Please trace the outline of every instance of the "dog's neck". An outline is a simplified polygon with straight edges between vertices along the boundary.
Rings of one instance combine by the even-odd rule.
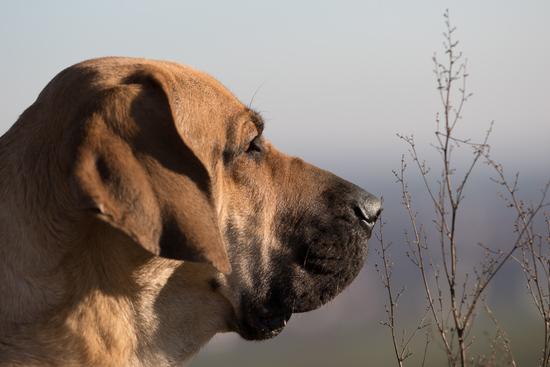
[[[0,283],[0,292],[4,301],[0,303],[0,353],[7,358],[18,346],[31,343],[51,352],[53,357],[68,358],[63,348],[69,343],[80,342],[72,346],[74,363],[79,365],[84,358],[91,365],[170,365],[191,359],[216,332],[227,329],[220,320],[226,319],[223,312],[218,320],[205,320],[200,311],[204,304],[211,304],[213,299],[178,299],[163,297],[161,293],[181,294],[181,287],[200,287],[206,280],[197,278],[195,282],[189,280],[206,272],[192,270],[195,266],[209,267],[205,264],[187,264],[154,256],[137,245],[123,233],[89,216],[68,223],[57,217],[59,226],[70,225],[87,229],[71,239],[54,236],[39,239],[39,233],[50,233],[41,227],[39,219],[27,214],[25,222],[20,211],[2,210],[0,225],[0,277],[15,281]],[[106,350],[104,355],[87,356],[86,351],[91,342],[99,350]],[[34,225],[13,230],[13,223],[34,223]],[[120,254],[105,249],[115,240]],[[168,318],[159,318],[158,310],[162,308],[172,311],[159,313]],[[8,334],[11,346],[1,345]],[[58,329],[63,329],[64,340],[59,340]],[[97,256],[106,257],[98,261],[92,261]],[[225,300],[219,299],[217,304],[226,304]],[[227,306],[225,313],[233,312]],[[12,247],[7,252],[6,243]],[[182,294],[201,293],[190,291]],[[186,283],[177,280],[186,278]],[[101,268],[93,266],[101,263]],[[151,273],[150,268],[158,269]],[[114,355],[119,361],[113,361]]]
[[[108,242],[99,241],[101,237],[110,239],[125,235],[121,233],[99,233],[92,234],[71,252],[66,251],[63,256],[49,258],[50,265],[24,271],[20,263],[9,267],[2,266],[2,272],[10,271],[10,276],[19,276],[18,281],[10,283],[17,286],[10,289],[4,284],[0,286],[4,299],[11,301],[2,303],[3,310],[0,315],[0,353],[8,358],[12,348],[31,343],[43,350],[51,350],[52,360],[62,357],[62,363],[74,364],[135,366],[170,365],[190,360],[215,333],[228,328],[223,323],[226,313],[232,312],[228,306],[218,319],[206,319],[200,308],[213,303],[211,298],[202,296],[197,291],[204,283],[203,275],[199,280],[196,274],[204,274],[193,270],[194,266],[209,266],[204,264],[186,264],[153,256],[134,244],[129,238],[117,240],[118,246],[125,242],[127,246],[138,249],[133,258],[106,258],[99,262],[90,259],[95,256],[105,256],[106,251],[99,251],[99,246],[110,246]],[[162,294],[177,294],[183,288],[196,288],[182,294],[198,294],[196,299],[175,299]],[[92,356],[85,355],[89,345],[94,345],[95,350],[103,350],[104,354]],[[131,268],[127,262],[132,262],[133,274],[124,274],[123,270]],[[11,345],[7,348],[2,344],[8,334]],[[68,343],[74,344],[68,357],[65,348]],[[218,304],[226,304],[218,294]],[[106,231],[119,231],[105,226]],[[97,263],[102,264],[102,268],[92,267]],[[159,269],[153,274],[149,268]],[[159,308],[170,311],[159,313]],[[88,251],[95,248],[98,252]]]
[[[41,192],[42,175],[38,172],[29,171],[25,163],[25,155],[30,153],[21,147],[16,154],[4,155],[7,149],[0,149],[0,201],[0,279],[10,279],[0,283],[0,292],[3,296],[3,302],[0,302],[0,322],[4,325],[8,323],[24,323],[33,322],[35,317],[41,317],[45,307],[58,303],[57,299],[63,292],[63,285],[56,270],[62,260],[65,246],[50,235],[56,232],[55,225],[65,225],[56,217],[57,222],[51,221],[52,218],[40,218],[43,208],[52,206],[49,202],[56,200],[47,193]],[[7,136],[3,136],[1,143],[5,143]],[[59,209],[55,209],[53,214],[54,218]],[[28,175],[32,175],[34,179],[29,179]]]

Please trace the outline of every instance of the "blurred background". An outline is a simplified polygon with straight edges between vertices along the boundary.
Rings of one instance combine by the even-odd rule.
[[[495,122],[490,141],[492,158],[502,164],[511,181],[519,170],[519,197],[527,201],[540,199],[540,190],[550,178],[550,30],[550,2],[546,0],[514,1],[505,0],[417,1],[327,1],[283,0],[275,1],[147,1],[143,0],[121,1],[2,1],[0,15],[0,133],[4,133],[36,98],[41,89],[61,70],[84,59],[106,56],[132,56],[181,62],[211,74],[246,104],[260,112],[268,124],[264,134],[280,150],[331,171],[384,198],[385,242],[393,241],[394,278],[395,289],[408,286],[398,304],[397,329],[413,333],[426,305],[418,271],[407,258],[404,231],[408,226],[406,210],[400,205],[402,193],[391,170],[399,171],[403,154],[408,160],[408,145],[395,134],[414,135],[419,153],[432,169],[430,179],[435,186],[440,174],[439,156],[430,143],[435,143],[436,113],[442,111],[432,57],[445,61],[443,44],[444,12],[448,7],[459,49],[468,60],[467,91],[475,93],[465,106],[456,137],[482,141],[491,122]],[[383,306],[389,302],[374,265],[382,261],[372,249],[363,271],[351,287],[329,304],[311,313],[293,316],[286,330],[274,340],[258,343],[243,342],[237,335],[217,335],[190,366],[386,366],[395,364],[389,329],[379,324],[387,319]],[[480,262],[479,241],[504,250],[513,245],[513,214],[496,194],[501,188],[489,179],[495,176],[490,167],[481,164],[474,170],[462,209],[459,257],[465,270]],[[507,332],[518,365],[535,366],[542,350],[543,326],[525,289],[525,280],[517,265],[509,264],[487,289],[488,300],[503,329]],[[433,208],[412,164],[407,174],[413,202],[428,230],[433,230]],[[476,341],[471,353],[491,354],[487,343],[496,332],[480,306],[475,328]],[[408,362],[412,366],[419,365],[426,341],[423,330],[413,347],[414,354]],[[443,365],[445,360],[440,347],[434,342],[429,344],[429,366]],[[472,158],[472,150],[464,146],[453,153],[459,169]],[[370,248],[380,247],[374,236]]]

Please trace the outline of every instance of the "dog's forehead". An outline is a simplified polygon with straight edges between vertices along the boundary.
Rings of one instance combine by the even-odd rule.
[[[164,72],[169,71],[175,78],[177,85],[177,87],[190,90],[197,92],[210,101],[223,100],[227,103],[238,105],[242,108],[244,108],[241,103],[233,94],[216,79],[207,73],[186,65],[164,61],[158,62]]]
[[[173,90],[181,92],[187,90],[196,94],[195,98],[202,94],[203,97],[211,100],[217,98],[228,99],[240,104],[236,97],[211,75],[187,65],[173,62],[145,59],[141,58],[119,57],[104,57],[85,61],[68,68],[66,71],[73,75],[87,75],[93,79],[92,84],[99,86],[106,86],[120,84],[127,84],[129,80],[133,80],[132,75],[146,70],[158,72],[166,77],[171,81]]]

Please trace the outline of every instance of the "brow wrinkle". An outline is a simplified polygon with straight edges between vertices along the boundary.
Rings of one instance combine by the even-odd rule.
[[[256,127],[260,135],[263,132],[265,125],[259,113],[251,109],[247,108],[247,111],[252,121]]]

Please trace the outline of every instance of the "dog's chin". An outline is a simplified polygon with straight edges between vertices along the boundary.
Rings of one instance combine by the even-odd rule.
[[[244,317],[239,326],[237,332],[243,339],[251,341],[256,341],[272,339],[280,334],[284,329],[292,314],[291,312],[285,313],[264,315],[260,314],[251,314]]]

